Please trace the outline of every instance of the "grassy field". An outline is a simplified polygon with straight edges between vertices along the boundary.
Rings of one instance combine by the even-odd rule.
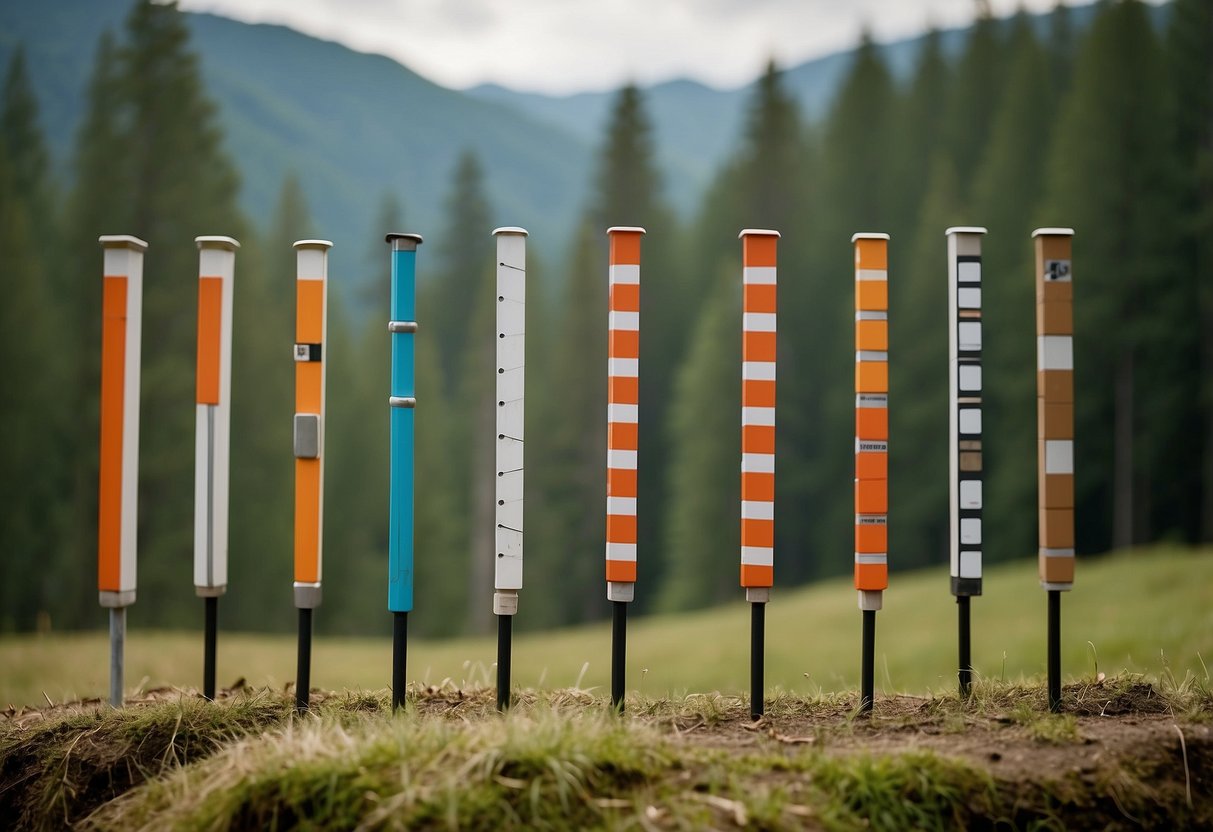
[[[1068,678],[1092,678],[1099,671],[1141,673],[1154,680],[1209,679],[1204,663],[1213,657],[1213,550],[1156,548],[1082,561],[1075,589],[1063,599],[1064,670]],[[698,692],[736,693],[748,689],[749,612],[739,595],[737,603],[695,613],[634,619],[629,629],[629,690],[649,698]],[[848,579],[788,592],[776,591],[768,608],[767,679],[769,689],[809,696],[857,687],[860,617]],[[954,686],[956,612],[943,570],[894,575],[877,623],[877,693],[947,691]],[[1034,561],[988,569],[984,596],[973,601],[973,660],[980,678],[1012,681],[1042,677],[1045,659],[1045,595],[1036,581]],[[0,638],[0,705],[31,705],[104,695],[108,688],[107,635],[95,633]],[[609,681],[609,624],[517,637],[514,654],[514,684],[521,687],[602,689]],[[199,684],[201,672],[201,632],[130,632],[126,681],[130,690]],[[388,684],[391,646],[387,639],[318,639],[313,660],[313,685],[330,690],[381,690]],[[243,677],[250,685],[280,688],[294,678],[294,637],[221,633],[217,675],[222,686]],[[473,687],[492,683],[495,638],[410,643],[409,678],[418,682]]]

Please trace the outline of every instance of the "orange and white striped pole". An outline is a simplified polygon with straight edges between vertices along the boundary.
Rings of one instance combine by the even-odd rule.
[[[608,231],[609,242],[608,385],[606,561],[607,596],[613,605],[611,705],[618,710],[622,708],[625,686],[626,662],[626,605],[634,600],[637,571],[637,504],[640,300],[640,248],[645,229],[637,227],[610,227]]]
[[[99,605],[110,609],[110,701],[115,707],[124,704],[124,654],[127,607],[136,600],[137,519],[143,265],[147,242],[129,235],[108,235],[98,238],[103,250],[103,270],[100,432],[98,552]]]
[[[779,231],[745,228],[739,234],[742,244],[743,322],[742,370],[741,551],[740,582],[751,605],[751,717],[757,721],[764,713],[765,604],[769,602],[773,579],[775,471],[777,252]]]
[[[852,237],[855,255],[856,414],[855,473],[855,561],[854,580],[863,619],[861,689],[860,711],[869,712],[873,705],[874,669],[875,613],[882,608],[883,592],[888,587],[888,396],[889,392],[888,251],[889,235],[881,233],[859,233]]]
[[[1074,484],[1074,432],[1072,228],[1041,228],[1033,231],[1036,275],[1039,546],[1039,578],[1048,598],[1048,682],[1050,710],[1059,711],[1061,703],[1060,619],[1060,594],[1073,588],[1075,571]]]
[[[238,241],[227,236],[201,236],[194,239],[199,249],[199,281],[197,330],[194,579],[196,594],[205,600],[203,694],[206,699],[214,699],[218,597],[226,592],[227,576],[229,491],[231,364],[234,268]]]
[[[294,420],[295,492],[294,565],[294,602],[299,611],[298,663],[296,687],[296,710],[305,712],[309,705],[312,612],[321,602],[323,511],[323,463],[325,416],[325,364],[324,345],[326,340],[328,251],[333,243],[323,240],[303,240],[295,243],[297,274],[295,359],[296,409]]]
[[[982,403],[982,237],[987,231],[981,227],[953,227],[946,230],[948,266],[949,330],[949,426],[950,588],[956,598],[958,613],[958,680],[961,695],[967,697],[971,691],[971,597],[982,595],[982,440],[981,425]]]

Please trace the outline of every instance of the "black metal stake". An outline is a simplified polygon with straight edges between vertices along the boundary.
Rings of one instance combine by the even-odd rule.
[[[392,694],[392,708],[393,712],[405,705],[407,688],[406,673],[408,618],[408,613],[397,611],[393,615]]]
[[[296,711],[301,714],[307,712],[309,705],[311,658],[312,630],[312,608],[300,608],[298,619],[298,648],[296,694]]]
[[[1048,694],[1050,711],[1058,713],[1061,709],[1062,688],[1061,677],[1060,634],[1060,609],[1061,593],[1057,590],[1048,590]]]
[[[762,718],[764,711],[764,695],[765,611],[765,603],[752,602],[751,609],[751,719],[756,721]]]
[[[204,598],[205,604],[203,691],[204,698],[213,701],[215,697],[217,622],[217,596],[208,596]]]
[[[512,615],[498,615],[497,687],[497,707],[499,711],[504,711],[511,705],[511,659]]]
[[[870,713],[873,707],[874,697],[874,656],[876,610],[862,610],[862,656],[860,713],[865,714]]]
[[[956,598],[958,609],[958,649],[959,669],[958,673],[960,694],[962,698],[967,698],[971,695],[972,683],[971,642],[971,597],[963,595]]]
[[[611,696],[612,708],[618,712],[622,712],[625,688],[626,652],[627,602],[614,600],[613,605]]]

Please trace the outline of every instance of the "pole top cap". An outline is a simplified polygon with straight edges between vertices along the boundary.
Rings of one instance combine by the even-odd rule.
[[[128,248],[140,251],[146,251],[148,247],[148,243],[141,239],[131,235],[103,235],[98,238],[100,245],[104,248]]]
[[[414,233],[391,232],[385,235],[385,242],[392,246],[392,251],[408,251],[415,250],[417,246],[423,243],[422,235]]]
[[[886,233],[870,232],[861,232],[853,235],[851,239],[852,243],[862,239],[890,240],[890,235]]]
[[[207,248],[218,248],[233,251],[240,248],[240,243],[232,237],[226,236],[199,236],[195,238],[195,242],[200,249]]]
[[[986,227],[975,227],[957,226],[955,227],[950,227],[945,230],[945,235],[950,236],[954,234],[985,234],[989,232]]]
[[[749,236],[772,236],[777,238],[781,238],[781,233],[775,230],[765,229],[747,228],[741,230],[738,236],[739,239]]]
[[[1037,229],[1032,232],[1033,239],[1039,236],[1073,236],[1075,232],[1073,228],[1055,227],[1046,227]]]
[[[292,245],[296,249],[316,249],[327,250],[333,246],[332,241],[317,239],[298,240]]]
[[[507,235],[528,236],[528,231],[521,227],[514,227],[510,226],[497,228],[491,233],[495,236],[500,235]]]
[[[622,233],[631,233],[646,234],[646,230],[642,227],[624,226],[612,226],[607,229],[607,234]]]

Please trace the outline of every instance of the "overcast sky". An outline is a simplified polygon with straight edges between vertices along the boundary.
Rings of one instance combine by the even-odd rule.
[[[737,86],[754,78],[772,56],[784,67],[854,45],[865,25],[882,41],[918,34],[929,24],[946,27],[969,24],[975,15],[976,0],[180,0],[182,8],[221,14],[246,21],[279,23],[360,50],[388,55],[441,85],[462,88],[489,81],[524,90],[562,93],[613,88],[626,81],[645,83],[686,76],[717,86]],[[1021,6],[1037,11],[1052,8],[1056,0],[990,0],[994,12],[1001,17]]]

